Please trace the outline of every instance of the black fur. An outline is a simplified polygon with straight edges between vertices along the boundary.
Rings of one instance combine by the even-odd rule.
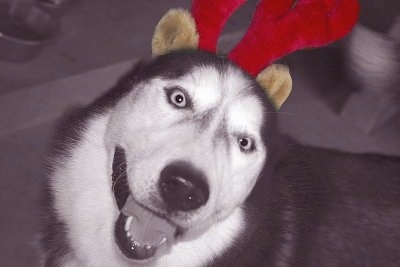
[[[211,266],[400,266],[400,158],[375,155],[360,155],[300,145],[294,141],[280,136],[277,130],[275,112],[257,83],[252,79],[251,93],[263,100],[268,113],[262,131],[268,150],[268,161],[252,193],[245,203],[247,228],[230,248],[208,265]],[[212,65],[223,71],[231,63],[227,60],[205,52],[196,52],[186,51],[163,56],[139,64],[130,72],[111,90],[88,107],[70,113],[58,129],[51,154],[52,158],[58,159],[69,156],[70,152],[82,137],[82,132],[91,118],[113,107],[118,100],[132,89],[136,83],[157,76],[168,78],[177,78],[191,71],[194,65]],[[58,266],[61,258],[67,257],[70,252],[65,224],[58,217],[53,207],[53,192],[49,187],[42,245],[47,257],[46,266]],[[49,165],[50,173],[53,167]]]
[[[280,146],[280,152],[274,164],[266,169],[246,203],[248,218],[247,229],[233,246],[209,266],[400,266],[400,158],[379,155],[355,154],[300,145],[293,140],[282,138]]]

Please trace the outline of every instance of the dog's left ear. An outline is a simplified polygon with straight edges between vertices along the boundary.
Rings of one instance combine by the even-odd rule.
[[[292,79],[288,67],[284,65],[280,64],[273,64],[266,68],[257,75],[256,79],[259,84],[265,91],[277,110],[281,107],[288,97],[291,91],[292,87]]]
[[[184,49],[197,49],[199,42],[199,35],[196,28],[196,24],[190,12],[186,10],[182,9],[171,9],[163,16],[156,27],[155,32],[153,36],[152,43],[152,52],[154,56],[162,55],[175,50]]]

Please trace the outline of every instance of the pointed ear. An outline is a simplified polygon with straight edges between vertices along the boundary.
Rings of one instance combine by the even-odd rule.
[[[290,75],[288,67],[284,65],[278,64],[273,64],[262,71],[257,75],[256,80],[265,91],[275,106],[277,110],[281,107],[288,97],[291,91],[292,87],[292,79]]]
[[[162,55],[174,50],[183,49],[195,49],[198,47],[199,39],[199,35],[198,35],[195,22],[189,11],[182,9],[171,9],[163,16],[156,27],[155,32],[153,36],[152,43],[152,52],[154,56]]]

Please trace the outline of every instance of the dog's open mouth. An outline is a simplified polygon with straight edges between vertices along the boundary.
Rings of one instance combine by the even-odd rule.
[[[161,255],[167,253],[169,250],[175,237],[176,227],[172,225],[162,218],[142,207],[135,202],[130,195],[120,214],[115,226],[115,235],[116,241],[122,253],[127,257],[133,260],[143,261],[152,259],[157,255]]]
[[[113,180],[113,190],[118,207],[121,212],[115,224],[114,234],[116,243],[123,254],[128,258],[135,261],[148,261],[153,259],[160,255],[167,253],[172,245],[176,235],[177,227],[173,225],[153,212],[140,205],[135,201],[130,192],[127,180],[125,152],[122,148],[117,147],[115,151],[113,162],[113,172],[112,176]]]

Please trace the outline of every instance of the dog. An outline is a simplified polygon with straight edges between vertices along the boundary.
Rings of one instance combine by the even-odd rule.
[[[390,156],[354,154],[302,145],[279,134],[275,109],[255,79],[227,59],[202,51],[187,51],[173,52],[138,63],[116,86],[89,106],[69,113],[58,128],[51,151],[42,236],[43,266],[400,266],[400,158]]]

